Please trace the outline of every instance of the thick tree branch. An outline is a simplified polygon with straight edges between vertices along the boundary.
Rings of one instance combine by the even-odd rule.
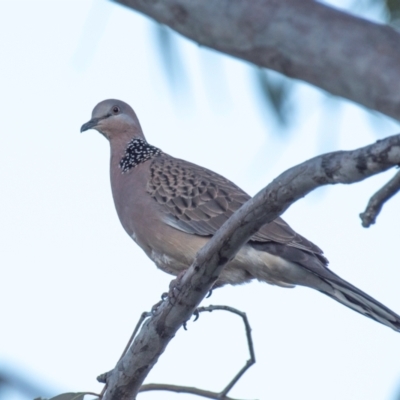
[[[400,34],[390,27],[370,22],[345,13],[314,1],[305,0],[163,0],[113,0],[141,12],[200,44],[253,63],[260,66],[276,70],[288,76],[306,81],[336,95],[346,98],[400,120]]]
[[[177,331],[191,316],[198,305],[208,292],[226,263],[233,258],[241,246],[264,224],[272,221],[284,212],[290,205],[321,185],[343,183],[347,184],[357,182],[400,164],[400,134],[379,141],[371,145],[352,151],[343,151],[325,154],[307,161],[284,172],[245,204],[225,223],[199,252],[194,262],[182,278],[179,289],[173,302],[164,301],[151,317],[144,324],[126,355],[119,361],[115,369],[106,375],[108,387],[103,399],[126,400],[135,398],[145,378]]]
[[[131,335],[128,341],[126,346],[123,351],[118,362],[123,358],[128,351],[144,321],[147,320],[145,319],[149,317],[153,314],[150,312],[143,312],[136,325],[134,330]],[[107,388],[107,372],[106,374],[102,374],[97,377],[98,382],[102,383],[106,383],[102,391],[101,392],[99,397],[102,398]]]
[[[380,212],[384,204],[400,190],[400,171],[395,174],[395,175],[392,179],[371,197],[367,206],[366,210],[362,213],[360,215],[362,222],[363,227],[368,227],[375,223],[376,219]]]

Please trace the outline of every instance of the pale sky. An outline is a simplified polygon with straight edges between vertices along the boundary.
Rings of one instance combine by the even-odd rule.
[[[323,152],[356,148],[400,131],[390,120],[377,124],[359,107],[343,101],[340,113],[333,116],[321,111],[322,96],[307,84],[300,85],[293,98],[300,110],[292,129],[279,136],[270,114],[259,101],[248,65],[200,47],[182,38],[178,43],[186,74],[187,90],[174,97],[154,42],[153,23],[139,14],[105,0],[53,1],[1,1],[0,19],[2,140],[0,151],[2,203],[0,210],[0,263],[2,270],[0,301],[3,307],[0,334],[0,368],[10,368],[49,390],[47,396],[69,391],[101,391],[95,377],[113,368],[141,313],[150,309],[167,289],[171,277],[158,270],[122,229],[113,206],[109,180],[109,150],[107,141],[95,131],[79,134],[80,125],[89,120],[93,107],[100,101],[111,97],[127,101],[136,111],[149,142],[168,153],[215,170],[254,194],[287,168]],[[248,285],[217,290],[203,304],[226,304],[247,312],[252,328],[257,361],[228,395],[236,398],[285,400],[294,398],[308,400],[392,400],[400,385],[400,334],[362,316],[319,293],[307,288],[285,289],[255,282]],[[400,196],[386,204],[375,227],[362,229],[358,214],[363,211],[370,196],[395,173],[391,171],[357,185],[322,188],[293,205],[283,217],[292,227],[324,249],[332,270],[400,314],[398,240]],[[186,331],[180,331],[146,381],[180,384],[221,391],[248,358],[241,320],[219,312],[203,316]],[[190,399],[194,396],[158,392],[139,395],[140,399]],[[11,395],[6,399],[23,400]]]

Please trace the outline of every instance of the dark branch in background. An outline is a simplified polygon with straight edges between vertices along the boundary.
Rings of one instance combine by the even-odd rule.
[[[290,96],[298,84],[295,80],[281,74],[250,64],[251,73],[254,77],[256,88],[260,94],[260,99],[264,107],[272,111],[268,116],[268,121],[272,115],[280,128],[289,127],[297,110],[296,104],[290,101]],[[176,33],[165,25],[158,23],[154,23],[153,28],[157,52],[164,66],[164,70],[166,74],[167,80],[174,94],[181,93],[183,87],[189,88],[190,84],[187,80],[183,56],[180,51]],[[379,17],[383,17],[386,22],[394,27],[400,27],[400,4],[399,0],[367,0],[361,1],[357,0],[347,7],[356,13],[374,10]],[[374,123],[381,120],[382,115],[369,109],[365,108],[365,111],[370,112],[375,118]],[[327,95],[331,98],[340,101],[338,97],[331,95],[325,91],[321,91],[322,95]],[[338,113],[337,107],[329,107],[329,114]],[[274,134],[283,131],[280,129],[273,129]],[[336,120],[340,115],[333,116]],[[189,96],[189,90],[184,94]],[[264,116],[266,110],[261,110]],[[327,108],[327,102],[323,104]],[[329,104],[333,104],[330,100]]]
[[[362,213],[360,215],[362,222],[363,227],[368,227],[376,222],[376,219],[380,212],[384,204],[400,190],[400,171],[395,174],[395,175],[392,179],[371,197],[367,206],[366,210]]]
[[[211,288],[225,264],[232,259],[240,248],[261,226],[274,220],[296,201],[318,187],[324,185],[342,183],[348,184],[357,182],[400,164],[400,134],[379,141],[371,145],[352,151],[340,151],[318,156],[288,170],[275,179],[270,184],[242,206],[216,233],[198,253],[193,263],[181,279],[178,290],[173,302],[165,301],[155,311],[152,317],[146,320],[127,353],[120,360],[114,370],[106,375],[107,389],[103,399],[124,400],[135,398],[145,378],[178,330],[190,317]]]
[[[190,0],[165,0],[161,1],[133,0],[113,0],[141,12],[200,44],[251,62],[259,66],[270,68],[294,78],[304,80],[333,94],[346,98],[400,120],[400,46],[400,33],[390,27],[370,22],[314,1],[282,0]]]

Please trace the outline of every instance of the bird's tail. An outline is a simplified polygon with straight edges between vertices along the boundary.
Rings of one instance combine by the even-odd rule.
[[[347,282],[331,271],[327,266],[327,260],[320,254],[311,253],[294,247],[272,242],[259,244],[255,243],[251,245],[256,249],[280,257],[280,264],[282,271],[287,270],[288,283],[310,287],[321,292],[357,312],[397,331],[400,332],[400,316],[370,296],[351,284]],[[254,275],[260,280],[267,280],[260,276]],[[288,264],[281,264],[284,259]]]
[[[328,271],[332,274],[332,278],[323,277],[323,280],[331,286],[332,290],[329,288],[328,290],[319,288],[319,291],[357,312],[389,327],[400,333],[400,316],[395,313],[385,306],[370,296],[341,278],[329,270]]]

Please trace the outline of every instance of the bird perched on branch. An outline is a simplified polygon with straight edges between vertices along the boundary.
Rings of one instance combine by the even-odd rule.
[[[129,105],[119,100],[110,99],[101,102],[94,108],[91,120],[81,127],[81,132],[94,128],[109,140],[111,148],[111,182],[114,201],[119,218],[128,235],[139,245],[161,270],[176,276],[191,265],[196,254],[230,216],[251,197],[229,180],[205,168],[166,154],[146,141],[136,114]],[[356,311],[395,330],[400,332],[400,317],[388,308],[335,274],[326,267],[328,263],[321,249],[297,233],[280,217],[271,222],[263,225],[238,252],[235,257],[223,269],[214,287],[242,284],[253,279],[288,288],[300,285],[315,289]]]

